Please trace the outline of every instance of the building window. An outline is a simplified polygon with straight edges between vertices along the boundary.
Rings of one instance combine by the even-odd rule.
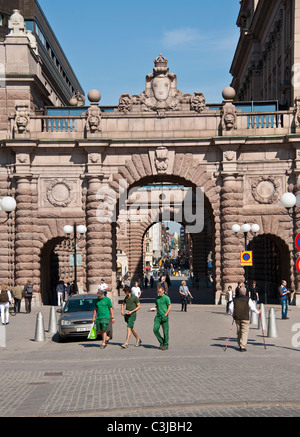
[[[25,22],[26,26],[26,30],[33,31],[34,31],[34,22],[32,21],[26,20]]]

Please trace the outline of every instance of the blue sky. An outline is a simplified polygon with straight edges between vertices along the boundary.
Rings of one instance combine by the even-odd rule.
[[[145,76],[153,70],[153,60],[161,53],[168,58],[170,71],[178,76],[178,89],[184,93],[203,92],[208,103],[222,102],[222,89],[230,84],[231,76],[229,72],[239,35],[239,29],[235,26],[239,10],[239,0],[154,0],[150,2],[143,0],[68,0],[38,0],[46,15],[87,96],[89,89],[97,88],[102,94],[101,105],[117,105],[121,94],[140,94],[145,88]]]

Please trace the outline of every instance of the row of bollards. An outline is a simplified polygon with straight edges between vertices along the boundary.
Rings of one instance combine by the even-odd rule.
[[[43,316],[41,312],[40,311],[37,315],[36,323],[35,336],[35,341],[40,342],[41,342],[45,341],[46,337],[45,336],[45,332]],[[56,333],[57,331],[57,319],[56,314],[55,307],[51,307],[50,312],[49,322],[48,333]]]
[[[274,309],[272,307],[269,311],[268,319],[268,323],[267,321],[265,308],[264,304],[260,304],[260,309],[262,310],[261,317],[255,313],[251,311],[250,318],[250,324],[257,324],[257,328],[260,329],[262,328],[264,332],[267,332],[267,337],[272,338],[278,338],[278,332],[276,318]]]

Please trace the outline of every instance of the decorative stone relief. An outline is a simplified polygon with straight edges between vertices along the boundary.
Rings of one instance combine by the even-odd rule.
[[[92,133],[101,132],[101,111],[99,107],[95,105],[94,105],[90,107],[89,106],[87,113],[87,131]]]
[[[181,93],[177,88],[177,76],[169,72],[168,63],[168,59],[161,55],[154,60],[155,66],[152,73],[146,76],[146,89],[139,95],[133,95],[125,94],[121,95],[119,102],[118,111],[123,113],[134,112],[147,112],[152,111],[157,112],[159,116],[163,116],[168,111],[194,111],[200,113],[206,108],[204,95],[202,93],[186,94]]]
[[[10,29],[10,33],[7,35],[13,37],[26,36],[26,31],[25,22],[23,16],[21,15],[19,10],[15,9],[8,22],[8,28]]]
[[[298,127],[300,126],[300,97],[296,97],[295,99],[294,112],[294,118],[295,126]]]
[[[226,102],[222,108],[221,113],[221,117],[222,129],[225,131],[230,131],[234,129],[237,129],[237,111],[235,105],[234,105],[230,102]]]
[[[71,106],[81,107],[85,105],[85,96],[78,91],[78,92],[73,95],[69,102]]]
[[[224,159],[227,161],[233,161],[236,157],[236,152],[232,151],[228,151],[224,152]]]
[[[278,181],[273,177],[266,176],[262,176],[252,181],[251,189],[253,197],[258,203],[263,204],[271,204],[277,202],[279,195],[279,191],[278,189],[280,185]]]
[[[206,109],[206,100],[203,94],[204,93],[194,93],[191,97],[190,101],[191,109],[199,113],[200,113]]]
[[[32,33],[32,31],[26,30],[26,35],[29,41],[30,46],[32,50],[33,50],[36,55],[38,55],[38,47],[37,43],[36,38]]]
[[[169,165],[168,150],[166,147],[160,147],[156,150],[155,155],[155,163],[156,169],[159,174],[163,174],[166,173],[167,170]]]
[[[62,208],[79,206],[79,187],[77,179],[73,181],[64,179],[42,179],[41,199],[40,203],[42,207],[62,207]]]
[[[28,164],[30,159],[29,160],[29,156],[28,154],[20,153],[22,154],[18,154],[16,158],[16,161],[20,163],[21,164]]]
[[[17,106],[16,109],[15,124],[17,133],[18,133],[22,134],[30,131],[29,127],[30,123],[30,116],[29,105],[24,104],[24,105]]]
[[[89,156],[89,162],[93,163],[94,164],[100,162],[101,154],[97,153],[91,153]]]

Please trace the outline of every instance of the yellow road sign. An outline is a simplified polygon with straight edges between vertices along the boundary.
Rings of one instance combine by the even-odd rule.
[[[251,251],[242,251],[240,256],[241,266],[253,266],[253,252]]]

